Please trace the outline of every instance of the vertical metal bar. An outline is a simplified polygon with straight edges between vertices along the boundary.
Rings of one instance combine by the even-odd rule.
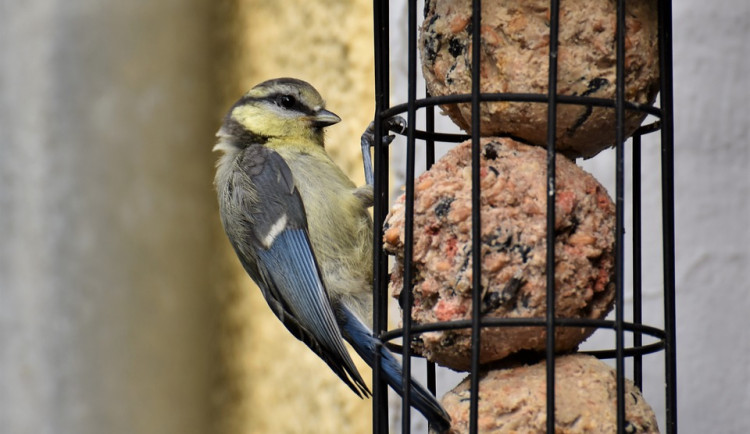
[[[632,237],[633,251],[633,322],[638,325],[643,324],[642,313],[642,241],[641,182],[641,135],[638,134],[633,137],[632,161],[633,207],[633,233]],[[644,386],[642,382],[643,370],[642,355],[639,353],[634,356],[633,363],[633,377],[635,385],[642,391]],[[633,338],[633,344],[636,348],[642,346],[642,334],[638,331],[634,331]]]
[[[426,146],[426,168],[428,169],[435,163],[435,141],[432,135],[435,131],[435,108],[432,104],[425,108],[426,122],[426,130],[428,137],[425,142]],[[431,97],[429,91],[426,91],[426,97]]]
[[[472,316],[471,343],[472,347],[471,360],[471,381],[470,422],[469,433],[478,433],[479,372],[480,346],[481,333],[480,320],[481,295],[482,291],[481,284],[481,247],[482,243],[481,236],[480,168],[480,154],[481,150],[480,141],[481,134],[480,96],[481,88],[480,84],[481,24],[481,0],[472,0],[472,63],[471,73],[472,77],[471,96],[472,128],[472,154],[471,169],[472,192],[471,196],[472,212],[472,231],[471,235],[472,245]]]
[[[435,141],[432,135],[435,131],[435,107],[432,105],[425,107],[426,123],[426,130],[428,137],[425,143],[426,145],[426,167],[427,169],[431,168],[435,161]],[[427,381],[427,389],[434,394],[436,394],[436,366],[434,362],[426,361]],[[429,91],[426,91],[426,97],[430,96]]]
[[[402,290],[405,294],[404,300],[402,321],[403,329],[402,363],[403,369],[402,424],[402,433],[410,433],[411,417],[410,411],[411,401],[411,390],[408,386],[411,375],[411,313],[413,301],[413,295],[411,291],[413,247],[414,190],[415,178],[415,136],[416,114],[416,69],[417,43],[416,39],[417,31],[417,14],[416,0],[408,0],[408,63],[407,118],[406,187],[405,198],[405,219],[404,272],[404,281]]]
[[[624,118],[625,87],[624,74],[625,40],[626,29],[625,24],[625,0],[617,0],[616,10],[616,99],[615,103],[616,129],[615,141],[616,147],[616,200],[615,257],[615,277],[616,291],[615,314],[616,349],[616,374],[617,434],[624,434],[625,416],[625,410],[624,393],[625,389],[624,350],[624,232]]]
[[[556,191],[556,152],[555,148],[557,96],[557,69],[559,22],[559,0],[550,0],[550,40],[548,72],[548,80],[547,163],[547,177],[546,244],[547,248],[546,257],[546,335],[546,397],[547,433],[555,433],[555,278],[555,213]]]
[[[436,365],[434,362],[426,361],[427,383],[428,390],[434,394],[432,395],[436,395]]]
[[[388,207],[388,149],[382,145],[383,127],[382,111],[388,108],[389,104],[389,10],[387,1],[373,0],[374,34],[375,87],[376,105],[374,118],[375,126],[374,159],[373,258],[373,274],[374,278],[373,299],[373,331],[376,336],[387,329],[387,270],[388,260],[382,248],[382,233],[383,223]],[[388,417],[387,386],[381,368],[380,352],[376,352],[375,361],[373,368],[373,432],[379,434],[388,434]]]
[[[660,103],[661,111],[662,195],[663,267],[664,291],[664,313],[666,340],[665,347],[666,410],[667,434],[677,433],[677,396],[676,363],[675,270],[674,199],[674,142],[672,51],[672,11],[671,0],[660,0],[658,4],[659,26]]]

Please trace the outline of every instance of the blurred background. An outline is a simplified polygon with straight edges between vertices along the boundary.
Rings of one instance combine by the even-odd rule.
[[[219,0],[114,1],[110,0],[0,0],[0,363],[0,433],[368,433],[371,427],[371,401],[358,400],[305,346],[286,332],[241,270],[221,228],[212,184],[215,156],[211,151],[222,116],[235,99],[259,81],[283,75],[309,80],[327,99],[327,106],[345,120],[328,131],[328,152],[362,185],[358,137],[374,114],[372,3],[362,0]],[[677,268],[678,417],[681,433],[750,433],[750,88],[750,4],[744,0],[714,2],[683,0],[674,3],[674,56]],[[654,175],[644,180],[644,201],[657,206],[659,201],[658,151],[650,153]],[[582,163],[606,184],[612,172],[611,154]],[[394,102],[404,101],[405,67],[393,62]],[[647,397],[661,415],[660,387],[645,378]],[[405,38],[392,36],[392,58],[405,60]],[[405,16],[404,2],[392,2],[394,23]],[[646,308],[659,313],[661,300],[647,296]],[[658,228],[644,228],[646,237],[659,244]],[[662,378],[657,362],[653,382]]]

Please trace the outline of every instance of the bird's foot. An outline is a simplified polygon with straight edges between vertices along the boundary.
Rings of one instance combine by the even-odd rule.
[[[370,148],[374,145],[375,139],[374,122],[371,122],[361,137],[361,143],[365,176],[367,185],[374,186],[374,175],[372,165],[372,161],[370,153]],[[386,131],[394,132],[398,134],[404,134],[407,128],[407,124],[405,119],[399,116],[395,116],[384,120]],[[387,134],[382,137],[382,145],[387,146],[395,139],[395,134]]]

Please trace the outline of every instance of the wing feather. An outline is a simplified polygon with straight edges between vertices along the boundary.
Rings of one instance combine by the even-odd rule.
[[[277,153],[262,146],[249,146],[237,160],[234,175],[229,182],[233,184],[227,188],[231,203],[222,207],[222,213],[229,238],[244,267],[259,286],[271,309],[293,335],[306,344],[359,396],[368,396],[370,393],[346,349],[310,242],[304,205],[289,167]],[[239,225],[227,225],[228,218],[237,221]]]

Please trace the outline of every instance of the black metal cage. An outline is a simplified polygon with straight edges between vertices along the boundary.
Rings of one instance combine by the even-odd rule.
[[[659,95],[655,106],[638,105],[626,100],[624,85],[625,34],[625,0],[616,0],[616,98],[607,99],[557,94],[557,64],[559,24],[559,0],[550,0],[548,94],[480,93],[480,68],[472,68],[472,90],[471,94],[417,98],[418,50],[418,6],[416,0],[408,0],[408,44],[407,103],[390,106],[391,77],[389,16],[391,12],[389,1],[374,0],[375,81],[376,94],[374,164],[375,206],[374,262],[375,278],[374,330],[386,343],[399,338],[408,343],[415,334],[450,328],[471,328],[473,348],[470,373],[479,371],[478,343],[482,329],[488,327],[538,326],[546,328],[547,416],[547,432],[554,432],[555,421],[554,344],[556,327],[589,327],[612,330],[615,335],[615,347],[588,352],[600,358],[615,360],[617,391],[617,425],[619,433],[627,432],[624,399],[626,374],[639,388],[643,387],[643,355],[660,352],[664,354],[665,427],[667,433],[677,433],[676,400],[673,166],[673,121],[671,4],[669,0],[658,0]],[[404,266],[404,290],[402,327],[388,332],[388,259],[383,251],[383,223],[389,208],[389,147],[380,140],[387,133],[385,120],[395,115],[405,115],[408,125],[406,133],[405,224],[405,266],[412,260],[416,143],[425,145],[428,167],[435,161],[435,142],[457,142],[472,138],[472,240],[480,240],[479,185],[479,116],[472,116],[472,134],[468,136],[435,131],[434,108],[440,104],[471,103],[472,113],[479,113],[481,101],[534,102],[548,106],[547,168],[548,190],[547,217],[547,246],[554,246],[556,144],[555,137],[558,103],[612,108],[616,121],[616,165],[612,168],[616,180],[615,289],[614,320],[570,319],[556,317],[554,298],[554,249],[547,248],[547,309],[545,318],[520,319],[481,318],[479,290],[473,293],[472,320],[414,325],[411,320],[410,267]],[[656,327],[642,322],[642,267],[641,136],[657,132],[660,136],[662,257],[663,326]],[[388,433],[387,388],[378,369],[374,369],[373,423],[375,433]],[[626,110],[639,110],[650,114],[656,120],[639,128],[628,143],[625,139],[624,116]],[[478,375],[471,375],[470,432],[477,433]],[[473,288],[479,288],[481,275],[480,241],[472,244],[473,270]],[[481,18],[481,1],[474,0],[471,33],[474,41],[480,40]],[[410,432],[410,395],[407,389],[402,399],[402,432]],[[390,345],[402,351],[405,376],[411,376],[411,345]],[[624,302],[626,294],[632,298],[632,321],[625,321]],[[625,288],[625,262],[632,260],[632,286]],[[435,365],[428,363],[428,388],[435,392]],[[624,230],[625,211],[632,213],[632,233],[627,239]],[[480,62],[480,44],[472,44],[472,66]],[[632,210],[624,209],[627,183],[632,190]],[[625,173],[626,151],[632,154],[632,173]],[[624,245],[632,243],[632,258],[626,258]],[[631,359],[632,372],[626,372],[625,359]],[[417,130],[418,118],[427,126],[422,130]],[[630,334],[631,345],[626,345],[626,333]],[[643,344],[645,335],[650,343]]]

